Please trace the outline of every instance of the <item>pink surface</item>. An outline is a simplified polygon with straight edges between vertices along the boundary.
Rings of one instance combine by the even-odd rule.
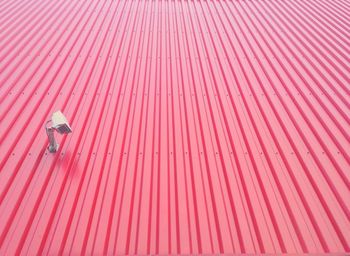
[[[126,0],[122,1],[72,0],[53,1],[47,0],[0,0],[0,144],[0,254],[64,254],[175,253],[301,253],[350,252],[350,3],[345,0],[328,1],[324,0],[266,0],[234,1]],[[73,132],[66,136],[56,135],[60,148],[56,154],[48,153],[44,124],[55,110],[61,110],[70,122]]]

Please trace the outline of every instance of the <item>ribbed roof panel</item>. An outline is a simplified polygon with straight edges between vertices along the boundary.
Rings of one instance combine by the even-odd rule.
[[[350,19],[350,3],[344,0],[284,0],[188,0],[124,0],[120,1],[76,0],[9,0],[0,2],[0,144],[0,254],[113,254],[260,253],[350,253]],[[74,133],[67,135],[56,135],[60,147],[56,154],[47,151],[48,140],[44,128],[46,122],[55,110],[61,110],[69,121]]]

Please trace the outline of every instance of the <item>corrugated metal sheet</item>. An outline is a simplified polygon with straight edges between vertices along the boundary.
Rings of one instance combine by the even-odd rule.
[[[187,253],[299,253],[350,252],[350,97],[350,3],[345,0],[257,0],[243,1],[215,0],[211,1],[147,0],[102,1],[94,0],[7,0],[0,2],[0,71],[1,96],[0,213],[0,255],[10,255],[16,253],[26,254]],[[56,154],[48,153],[44,125],[54,111],[59,109],[65,114],[73,127],[73,134],[57,137],[61,146]]]

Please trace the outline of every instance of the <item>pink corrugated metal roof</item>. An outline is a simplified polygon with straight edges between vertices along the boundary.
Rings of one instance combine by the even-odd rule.
[[[0,2],[0,136],[0,255],[23,254],[190,253],[299,253],[350,252],[350,28],[350,6],[347,0],[286,0],[214,1],[128,0],[121,1],[75,0],[9,0]],[[57,135],[60,147],[56,154],[48,153],[44,125],[54,111],[60,109],[67,117],[74,132],[66,136]]]

